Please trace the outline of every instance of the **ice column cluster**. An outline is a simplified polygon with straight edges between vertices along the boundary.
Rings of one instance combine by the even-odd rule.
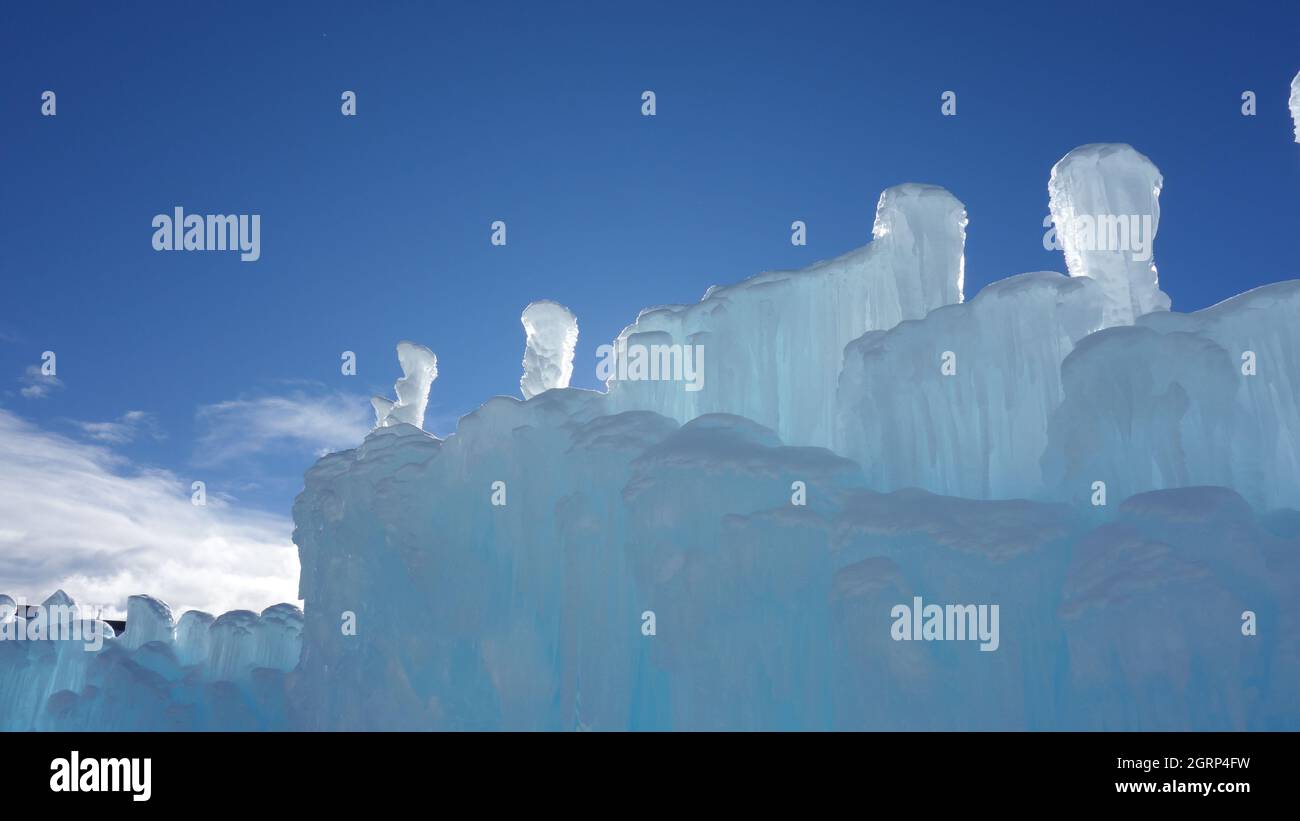
[[[37,608],[17,611],[11,596],[0,597],[0,731],[33,730],[88,730],[287,729],[291,727],[285,676],[296,667],[301,651],[303,612],[291,604],[274,605],[260,614],[237,610],[217,618],[199,611],[186,611],[175,625],[167,603],[145,595],[130,596],[127,607],[127,630],[119,637],[108,623],[87,619],[71,598],[60,590]],[[44,625],[38,634],[32,625]]]
[[[866,333],[846,346],[837,399],[837,450],[861,463],[873,488],[921,487],[934,492],[976,498],[1032,497],[1041,494],[1040,458],[1047,443],[1047,420],[1061,399],[1060,364],[1078,342],[1101,326],[1104,301],[1101,288],[1095,280],[1042,272],[1019,275],[990,285],[969,302],[937,309],[921,320],[903,322],[893,328]]]
[[[308,472],[293,511],[306,615],[289,605],[213,617],[133,596],[126,631],[93,654],[60,642],[0,642],[0,729],[228,728],[367,729],[1068,729],[1075,730],[1300,729],[1300,284],[1278,282],[1189,315],[1170,311],[1152,265],[1161,173],[1129,145],[1090,145],[1072,151],[1052,169],[1048,198],[1070,275],[1036,271],[1006,278],[963,300],[965,207],[936,186],[900,185],[881,194],[869,246],[799,271],[762,274],[733,286],[711,288],[697,305],[646,309],[611,347],[620,356],[639,350],[670,364],[704,350],[699,390],[689,390],[671,366],[650,380],[616,368],[605,393],[567,388],[578,327],[569,310],[547,301],[526,308],[523,398],[490,398],[443,440],[420,430],[437,359],[426,348],[402,342],[397,401],[376,400],[377,426],[356,448],[322,457]],[[917,629],[898,633],[897,608],[956,613],[999,613],[989,636]]]
[[[1064,480],[1053,463],[1053,479],[1045,481],[1042,462],[1048,443],[1048,424],[1063,399],[1062,363],[1080,342],[1100,329],[1166,315],[1170,300],[1159,290],[1153,260],[1161,174],[1149,160],[1127,145],[1090,145],[1073,150],[1054,166],[1049,183],[1051,209],[1071,277],[1045,272],[1018,275],[991,284],[969,302],[937,308],[919,321],[904,321],[891,328],[866,332],[845,347],[836,400],[835,448],[861,463],[871,485],[881,489],[912,487],[973,498],[1046,498],[1077,493],[1084,475]],[[1120,397],[1113,397],[1116,411],[1130,406]]]
[[[523,398],[528,399],[550,389],[568,387],[573,371],[573,359],[578,336],[578,321],[569,309],[552,300],[541,300],[529,304],[523,311],[521,319],[526,335],[526,344],[523,362],[524,374],[519,381]]]
[[[683,422],[706,413],[729,413],[744,416],[771,428],[790,444],[831,445],[834,416],[834,396],[845,344],[869,330],[890,328],[905,319],[919,319],[937,307],[962,301],[966,209],[952,194],[937,186],[910,184],[888,188],[879,198],[870,245],[801,270],[764,273],[729,287],[711,287],[700,303],[646,309],[621,333],[615,348],[622,350],[641,346],[652,355],[672,346],[703,348],[701,390],[687,390],[683,380],[610,381],[607,386],[612,410],[650,410]]]
[[[294,510],[308,612],[293,708],[310,729],[1009,729],[1300,728],[1296,688],[1300,647],[1286,625],[1300,626],[1300,517],[1260,516],[1228,488],[1182,488],[1117,499],[1100,516],[1085,504],[970,500],[907,489],[885,494],[869,489],[857,464],[825,449],[784,446],[772,430],[731,414],[704,415],[684,425],[646,410],[605,415],[600,395],[568,388],[524,402],[498,397],[463,419],[458,434],[442,441],[398,428],[378,430],[354,451],[329,455],[313,468]],[[926,602],[999,605],[999,647],[986,653],[973,641],[894,641],[889,613],[917,596]],[[1272,614],[1277,630],[1245,640],[1240,617],[1246,609]],[[355,611],[357,636],[340,632],[338,613]]]
[[[1092,481],[1103,481],[1120,497],[1149,490],[1196,485],[1230,486],[1258,508],[1300,508],[1300,322],[1300,280],[1260,287],[1193,314],[1163,312],[1141,317],[1135,327],[1108,329],[1084,339],[1061,366],[1064,399],[1052,414],[1043,467],[1048,493],[1065,499]]]

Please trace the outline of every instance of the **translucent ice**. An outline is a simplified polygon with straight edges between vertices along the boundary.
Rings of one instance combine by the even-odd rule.
[[[210,652],[208,670],[209,677],[215,680],[232,680],[242,678],[249,672],[257,655],[258,645],[258,614],[245,610],[226,612],[215,620],[210,629]]]
[[[684,425],[645,410],[603,416],[598,396],[567,389],[525,403],[499,398],[468,417],[447,441],[375,431],[357,451],[332,454],[311,471],[295,509],[308,609],[294,705],[311,728],[500,729],[1062,729],[1298,727],[1296,649],[1278,635],[1233,641],[1244,608],[1274,609],[1287,625],[1300,620],[1300,602],[1288,593],[1300,579],[1300,525],[1269,521],[1228,489],[1184,488],[1116,501],[1116,518],[1098,521],[1087,504],[966,500],[913,489],[884,494],[865,489],[858,465],[823,449],[783,446],[773,431],[734,415],[706,415]],[[970,642],[892,641],[888,613],[917,595],[934,602],[997,603],[1002,613],[998,650],[987,654]],[[361,642],[340,632],[337,613],[355,611]],[[507,490],[499,505],[488,501],[496,481]],[[422,630],[385,630],[375,626],[414,623]],[[392,525],[382,531],[367,524],[377,514]],[[1057,277],[1084,293],[1096,285]],[[1156,618],[1159,630],[1132,628]]]
[[[438,375],[436,355],[426,347],[409,341],[402,341],[397,344],[398,359],[404,375],[395,382],[396,402],[378,396],[371,398],[376,414],[376,427],[384,427],[404,423],[418,428],[422,427],[430,388]]]
[[[215,619],[212,615],[201,611],[191,610],[185,612],[177,623],[176,632],[175,649],[178,663],[185,668],[207,662],[210,654],[210,629]]]
[[[74,599],[62,589],[59,589],[44,600],[40,606],[45,609],[54,608],[75,608],[76,604]]]
[[[60,589],[36,607],[25,607],[6,596],[0,597],[0,731],[31,729],[45,705],[54,694],[64,690],[77,690],[84,686],[88,670],[98,651],[113,637],[113,629],[105,623],[86,618],[69,595]]]
[[[1295,142],[1300,143],[1300,73],[1299,73],[1292,79],[1289,101],[1289,107],[1294,126],[1295,136]]]
[[[1078,341],[1100,327],[1105,303],[1098,283],[1088,278],[1069,278],[1053,272],[1022,274],[987,286],[970,302],[938,308],[923,319],[903,322],[893,329],[868,333],[846,346],[838,396],[837,449],[861,463],[872,487],[885,490],[913,487],[973,498],[1000,498],[1042,495],[1042,479],[1039,462],[1047,440],[1047,420],[1061,400],[1060,364]]]
[[[28,631],[19,637],[16,626],[0,633],[0,730],[77,730],[290,729],[285,675],[298,663],[301,646],[302,611],[290,604],[274,605],[259,615],[239,610],[215,620],[205,612],[187,611],[176,626],[174,641],[170,637],[170,607],[148,596],[132,596],[128,602],[128,631],[118,639],[109,625],[98,622],[104,641],[95,643]],[[42,619],[59,618],[59,608],[76,605],[62,591],[27,613]],[[83,636],[91,635],[84,619],[80,623]]]
[[[1154,241],[1159,223],[1159,195],[1164,180],[1151,160],[1125,144],[1092,144],[1072,150],[1053,167],[1049,182],[1049,204],[1057,237],[1065,253],[1069,275],[1090,277],[1100,282],[1106,303],[1102,318],[1106,326],[1131,324],[1138,315],[1170,308],[1170,300],[1159,288],[1157,272],[1153,261]]]
[[[283,671],[292,670],[297,664],[300,656],[303,612],[293,604],[281,603],[262,610],[257,627],[257,645],[251,663],[256,667],[277,669]]]
[[[919,319],[935,308],[962,301],[966,209],[952,194],[936,186],[909,184],[891,188],[880,194],[870,245],[800,270],[764,273],[732,286],[710,288],[699,304],[646,308],[621,334],[614,350],[642,350],[690,365],[699,346],[703,368],[694,389],[682,369],[672,369],[668,378],[635,380],[612,378],[608,383],[610,407],[617,410],[650,410],[683,422],[707,413],[730,413],[750,418],[777,431],[784,441],[794,444],[831,444],[835,392],[845,344],[872,329],[887,329],[906,319]]]
[[[541,300],[529,304],[523,311],[521,319],[526,335],[526,345],[523,362],[524,373],[520,380],[521,392],[526,400],[549,389],[568,387],[572,375],[574,353],[578,337],[578,326],[576,318],[568,308],[552,300]]]
[[[127,615],[127,623],[130,628],[122,637],[123,646],[129,649],[135,649],[150,641],[160,641],[170,644],[175,636],[175,625],[170,607],[164,602],[146,595],[133,595],[128,598]]]
[[[1084,146],[1056,164],[1050,189],[1071,276],[1038,271],[997,282],[963,303],[964,207],[943,189],[900,185],[881,196],[871,245],[828,262],[710,290],[699,304],[646,310],[612,347],[658,346],[667,363],[693,345],[707,348],[699,391],[668,379],[611,378],[607,393],[567,388],[569,314],[526,308],[525,400],[497,396],[464,417],[446,440],[419,430],[437,361],[428,350],[403,342],[396,402],[377,400],[377,427],[356,448],[326,455],[309,470],[293,511],[305,612],[289,604],[212,616],[187,611],[167,642],[171,613],[156,599],[131,599],[127,633],[90,652],[69,642],[0,640],[0,729],[442,729],[617,730],[621,729],[1300,730],[1300,475],[1300,281],[1268,286],[1191,315],[1170,312],[1148,257],[1158,220],[1159,171],[1128,146]],[[899,630],[897,610],[1000,613],[971,631]],[[1093,504],[1096,480],[1107,482],[1107,504]],[[1247,613],[1274,627],[1247,633]],[[27,613],[0,622],[14,636]]]
[[[1300,315],[1300,280],[1258,288],[1191,315],[1166,311],[1141,318],[1136,327],[1110,329],[1086,338],[1062,365],[1063,402],[1053,416],[1043,466],[1048,485],[1061,497],[1086,494],[1094,481],[1106,482],[1108,493],[1122,497],[1142,491],[1196,485],[1231,486],[1258,507],[1300,507],[1300,331],[1295,318]]]

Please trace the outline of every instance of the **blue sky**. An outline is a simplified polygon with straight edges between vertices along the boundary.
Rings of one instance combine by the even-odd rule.
[[[1187,9],[1184,3],[1124,4],[1092,11],[1065,4],[878,3],[604,3],[580,4],[22,4],[4,9],[0,36],[0,410],[8,432],[75,455],[80,446],[112,476],[170,476],[181,498],[191,479],[204,479],[236,529],[254,516],[270,542],[317,451],[345,445],[371,418],[365,396],[390,391],[399,372],[393,347],[403,337],[428,345],[441,360],[426,427],[441,434],[491,394],[517,394],[523,338],[518,314],[531,299],[551,297],[573,308],[582,327],[573,384],[595,388],[595,352],[647,305],[698,300],[708,286],[834,256],[867,242],[878,192],[906,180],[944,185],[968,205],[967,298],[988,282],[1028,270],[1065,270],[1061,254],[1042,248],[1048,170],[1069,149],[1090,142],[1129,142],[1156,162],[1166,177],[1155,261],[1176,310],[1199,309],[1257,285],[1298,276],[1291,239],[1300,221],[1300,156],[1285,103],[1299,61],[1300,7],[1278,2]],[[154,252],[150,219],[179,205],[198,213],[260,213],[263,257],[243,264],[235,254]],[[59,384],[39,391],[25,374],[46,349],[57,352]],[[340,116],[341,91],[358,93],[358,117]],[[791,220],[808,223],[808,246],[789,244]],[[40,117],[40,93],[57,92],[58,116]],[[490,245],[490,222],[507,221],[508,246]],[[940,93],[957,92],[958,116],[940,116]],[[358,376],[340,375],[341,351],[357,352]],[[644,89],[656,91],[658,116],[640,116]],[[1241,93],[1257,92],[1258,116],[1241,116]],[[0,531],[31,535],[40,521]]]

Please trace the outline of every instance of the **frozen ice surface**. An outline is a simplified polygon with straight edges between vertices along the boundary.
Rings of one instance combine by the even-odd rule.
[[[963,303],[965,208],[935,186],[901,185],[882,194],[870,246],[796,272],[767,273],[708,293],[698,305],[647,309],[620,336],[619,345],[704,346],[702,385],[611,379],[607,393],[567,388],[570,316],[528,307],[523,400],[496,396],[465,417],[445,440],[419,430],[437,362],[429,350],[403,342],[397,400],[376,400],[377,426],[356,448],[323,456],[308,472],[293,510],[305,613],[290,605],[212,615],[188,611],[170,631],[170,608],[146,596],[131,599],[127,633],[90,652],[72,641],[0,641],[0,729],[548,729],[982,729],[1153,730],[1300,729],[1300,325],[1300,281],[1272,284],[1190,315],[1170,312],[1147,253],[1158,222],[1159,171],[1129,146],[1084,146],[1057,163],[1049,190],[1058,227],[1086,217],[1133,216],[1144,236],[1128,251],[1073,231],[1065,243],[1069,275],[1033,272],[994,283]],[[890,614],[919,600],[934,606],[998,606],[997,640],[900,640]],[[1091,505],[1093,481],[1107,482],[1107,504]],[[1268,627],[1243,635],[1247,610]],[[16,615],[0,624],[7,636],[27,620]],[[57,593],[49,608],[73,604]]]
[[[296,666],[300,657],[303,613],[296,605],[281,603],[262,610],[256,629],[256,646],[252,663],[255,668],[269,668],[288,672]]]
[[[572,375],[574,353],[578,337],[578,320],[568,308],[552,300],[541,300],[529,304],[523,311],[521,319],[526,335],[526,345],[523,363],[524,373],[520,381],[521,392],[526,400],[549,389],[568,387]]]
[[[1060,365],[1079,340],[1101,327],[1105,301],[1098,283],[1087,277],[1072,278],[1048,271],[1020,275],[991,284],[969,302],[937,308],[921,320],[906,321],[889,330],[869,332],[846,346],[837,399],[837,450],[862,464],[870,486],[884,491],[916,486],[938,493],[978,498],[1032,497],[1041,495],[1043,484],[1039,462],[1047,441],[1047,420],[1061,400]]]
[[[1295,695],[1296,650],[1281,633],[1242,638],[1240,614],[1248,608],[1296,621],[1300,527],[1259,516],[1234,491],[1218,488],[1185,488],[1138,495],[1097,512],[1087,504],[971,500],[912,489],[883,494],[866,488],[858,464],[823,449],[783,446],[774,432],[741,417],[709,414],[684,425],[646,411],[604,415],[587,391],[550,391],[543,402],[490,401],[446,441],[376,432],[356,451],[330,455],[311,471],[295,509],[308,606],[295,706],[312,728],[515,729],[1003,728],[1134,729],[1300,727]],[[947,603],[997,603],[1001,610],[1000,648],[986,653],[970,642],[893,642],[887,613],[916,596]],[[341,635],[338,613],[356,612],[358,636]],[[494,481],[506,482],[506,505],[487,503]],[[807,505],[791,504],[793,483],[805,483]],[[655,635],[643,635],[644,613],[655,614]],[[382,533],[367,524],[377,515],[390,524]],[[1120,710],[1126,699],[1146,709]],[[421,630],[387,628],[416,622]],[[1269,671],[1275,661],[1291,678]]]
[[[84,618],[72,598],[60,589],[36,607],[25,607],[8,596],[0,597],[0,614],[7,617],[0,620],[0,731],[31,729],[35,717],[54,694],[63,690],[75,690],[84,687],[88,668],[94,656],[84,650],[98,636],[111,639],[114,631],[106,623]]]
[[[831,445],[835,392],[845,344],[871,330],[889,328],[906,319],[919,319],[935,308],[962,301],[966,209],[952,194],[937,186],[909,184],[886,189],[879,198],[870,245],[800,270],[763,273],[735,285],[710,288],[700,303],[647,308],[619,335],[619,346],[697,346],[703,350],[701,390],[689,390],[687,380],[609,380],[609,400],[614,410],[650,410],[683,422],[707,413],[729,413],[747,417],[773,429],[789,444]]]
[[[1154,260],[1154,240],[1159,227],[1159,195],[1164,181],[1157,167],[1146,157],[1126,144],[1092,144],[1072,150],[1053,167],[1049,182],[1049,204],[1057,237],[1064,251],[1069,275],[1090,277],[1100,282],[1105,300],[1103,319],[1106,326],[1131,324],[1140,315],[1170,308],[1170,298],[1160,290]]]
[[[251,669],[257,650],[257,630],[258,614],[244,609],[225,613],[216,619],[210,629],[210,652],[208,674],[214,680],[228,680],[241,677]]]
[[[402,341],[397,344],[398,359],[404,375],[395,382],[396,402],[376,395],[371,401],[376,413],[376,427],[384,427],[399,424],[409,424],[417,428],[422,427],[430,389],[438,374],[436,355],[426,347],[409,341]]]
[[[127,615],[127,623],[131,627],[122,637],[123,646],[129,649],[135,649],[151,641],[159,641],[170,644],[175,638],[175,627],[170,607],[164,602],[146,595],[133,595],[128,598]]]
[[[266,609],[260,616],[244,610],[226,614],[216,621],[206,613],[187,611],[171,633],[170,608],[162,601],[146,596],[132,596],[128,603],[128,631],[118,638],[107,624],[98,622],[104,641],[92,642],[87,620],[80,621],[81,632],[53,640],[25,638],[6,632],[0,643],[0,730],[91,730],[290,729],[285,675],[296,666],[301,650],[302,612],[294,604],[279,604]],[[61,592],[40,607],[52,619],[53,608],[75,604]]]
[[[1108,493],[1122,497],[1143,491],[1192,485],[1216,485],[1233,488],[1259,508],[1300,507],[1300,325],[1300,280],[1260,287],[1193,314],[1167,312],[1143,316],[1135,327],[1109,329],[1083,340],[1061,367],[1064,400],[1053,416],[1043,466],[1048,486],[1061,498],[1088,493],[1093,481],[1106,481]]]
[[[40,606],[46,609],[53,607],[65,607],[70,608],[76,606],[75,600],[60,588],[44,600]]]
[[[212,615],[202,611],[192,610],[184,612],[177,624],[176,629],[175,651],[178,663],[184,668],[204,663],[208,660],[210,653],[210,629],[215,619]]]

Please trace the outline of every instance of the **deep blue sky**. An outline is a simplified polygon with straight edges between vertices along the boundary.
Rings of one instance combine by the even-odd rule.
[[[1300,159],[1286,105],[1290,78],[1300,69],[1300,3],[1023,4],[995,11],[980,3],[605,3],[377,4],[7,4],[0,28],[0,407],[50,431],[78,435],[77,422],[111,421],[134,409],[154,415],[156,430],[117,446],[133,463],[200,477],[249,504],[284,513],[311,454],[289,446],[214,466],[197,464],[206,405],[289,395],[392,393],[398,339],[422,341],[441,358],[427,426],[440,433],[492,394],[517,394],[523,339],[518,313],[530,300],[548,296],[573,308],[582,326],[574,385],[594,387],[595,346],[608,341],[646,305],[696,301],[709,285],[834,256],[867,242],[878,193],[907,180],[944,185],[968,205],[967,298],[993,280],[1028,270],[1065,270],[1062,255],[1042,249],[1048,169],[1075,145],[1127,141],[1154,160],[1166,177],[1155,263],[1176,310],[1195,310],[1257,285],[1298,276],[1293,241],[1300,224]],[[179,204],[194,212],[262,214],[262,260],[242,264],[234,254],[155,253],[150,219]],[[37,400],[20,396],[22,374],[46,349],[56,350],[63,388]],[[360,376],[340,376],[339,353],[357,351]],[[507,220],[509,246],[490,246],[489,223]],[[58,92],[58,117],[39,116],[41,91]],[[792,219],[808,222],[808,247],[788,243]],[[358,92],[358,117],[340,116],[340,92]],[[958,92],[958,116],[940,116],[940,92]],[[640,116],[642,90],[657,92],[658,116]],[[1258,93],[1258,117],[1239,114],[1244,89]]]

